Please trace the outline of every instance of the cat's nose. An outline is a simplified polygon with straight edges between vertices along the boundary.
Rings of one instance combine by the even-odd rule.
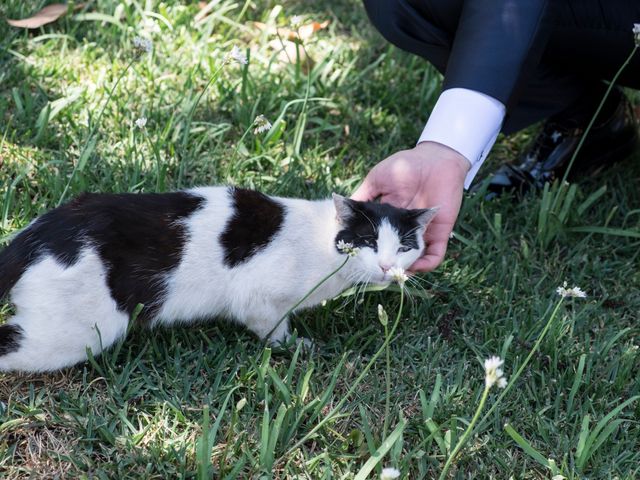
[[[379,265],[383,272],[385,273],[392,268],[393,265],[392,264],[384,263],[379,263]]]

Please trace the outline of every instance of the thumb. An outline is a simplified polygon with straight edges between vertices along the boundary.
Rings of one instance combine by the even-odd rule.
[[[380,193],[374,188],[373,184],[368,175],[362,183],[351,196],[351,199],[358,201],[369,201],[375,199]]]

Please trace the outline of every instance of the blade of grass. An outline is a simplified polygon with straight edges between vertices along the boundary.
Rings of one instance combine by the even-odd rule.
[[[377,464],[381,462],[383,458],[401,436],[406,426],[406,420],[402,419],[391,433],[388,438],[384,440],[380,446],[376,451],[365,463],[358,472],[354,478],[354,480],[366,480],[366,479]]]

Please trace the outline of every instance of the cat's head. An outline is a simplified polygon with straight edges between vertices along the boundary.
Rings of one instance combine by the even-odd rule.
[[[341,241],[358,249],[358,254],[350,261],[351,269],[356,269],[361,281],[369,283],[387,283],[392,280],[388,271],[397,267],[408,269],[422,254],[424,247],[423,235],[426,228],[437,212],[437,208],[429,209],[403,209],[376,202],[362,202],[353,200],[334,194],[333,198],[335,206],[337,220],[341,228],[335,239],[336,248],[340,253],[345,254],[338,245]]]

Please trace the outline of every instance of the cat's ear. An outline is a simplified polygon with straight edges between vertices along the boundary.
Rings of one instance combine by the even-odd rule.
[[[426,228],[433,219],[438,212],[440,207],[436,206],[436,207],[425,209],[414,209],[410,210],[412,216],[420,226]]]
[[[336,193],[332,193],[332,196],[335,207],[337,219],[343,225],[347,224],[349,219],[353,216],[355,212],[354,208],[355,204],[353,200],[344,197]]]

